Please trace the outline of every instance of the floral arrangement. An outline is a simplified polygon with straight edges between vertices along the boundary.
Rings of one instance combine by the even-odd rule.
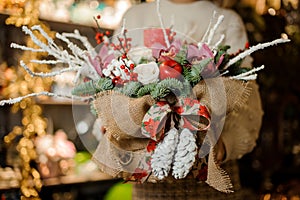
[[[250,47],[246,43],[245,48],[234,54],[228,54],[229,46],[222,45],[224,35],[214,44],[210,44],[218,27],[223,20],[223,16],[219,16],[215,25],[211,24],[201,42],[191,43],[177,37],[174,30],[164,28],[162,20],[160,16],[161,29],[144,29],[145,45],[138,47],[132,46],[133,38],[129,37],[124,23],[121,34],[110,40],[106,34],[98,33],[96,38],[102,46],[97,53],[87,39],[76,30],[72,33],[57,33],[56,37],[68,45],[69,51],[63,50],[38,26],[28,27],[24,26],[23,31],[31,37],[39,48],[35,49],[13,43],[11,47],[36,52],[47,52],[55,60],[32,60],[31,62],[51,64],[63,63],[69,66],[61,70],[48,73],[34,72],[22,60],[19,64],[33,76],[49,77],[72,71],[77,73],[74,79],[75,86],[72,91],[72,96],[47,92],[34,93],[23,97],[1,101],[0,105],[18,102],[27,97],[43,95],[71,98],[88,102],[91,106],[91,110],[101,121],[104,128],[104,134],[94,154],[94,159],[103,171],[114,176],[120,176],[129,181],[157,181],[170,178],[170,174],[176,179],[187,178],[192,173],[194,178],[201,181],[205,181],[214,188],[224,192],[230,192],[231,185],[227,175],[214,161],[212,149],[215,143],[207,137],[213,118],[215,105],[209,101],[207,81],[222,78],[223,88],[227,93],[227,101],[223,115],[233,109],[235,103],[232,99],[244,95],[246,88],[245,82],[256,79],[256,72],[264,68],[264,66],[256,68],[242,68],[241,63],[244,58],[257,50],[281,43],[289,42],[289,39],[280,39]],[[48,43],[44,43],[35,37],[34,31],[39,31],[46,39]],[[70,40],[77,39],[83,44],[84,49],[80,48]],[[219,183],[214,182],[209,174],[217,174]],[[207,161],[204,157],[210,155]]]

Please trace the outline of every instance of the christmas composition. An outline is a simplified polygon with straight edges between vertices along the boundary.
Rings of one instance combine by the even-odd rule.
[[[53,65],[64,64],[65,68],[45,73],[32,71],[28,63],[20,62],[20,66],[33,76],[52,77],[69,72],[75,72],[74,81],[75,85],[71,94],[62,94],[45,91],[31,94],[21,97],[1,101],[0,105],[18,103],[25,98],[43,95],[54,97],[61,97],[84,101],[90,105],[91,112],[97,116],[97,121],[103,128],[103,135],[92,157],[102,171],[116,177],[121,177],[128,181],[146,182],[174,181],[178,179],[193,178],[199,181],[203,181],[218,190],[224,192],[231,192],[231,182],[226,172],[215,162],[213,148],[220,135],[215,129],[221,118],[235,109],[245,102],[249,94],[248,82],[255,80],[257,76],[256,72],[265,67],[252,68],[240,67],[243,59],[258,50],[281,43],[289,42],[289,39],[280,39],[250,47],[245,43],[245,48],[231,55],[227,52],[230,47],[223,43],[224,36],[218,39],[216,43],[212,44],[215,33],[224,17],[214,14],[215,24],[211,23],[201,41],[192,42],[183,38],[171,28],[165,28],[161,19],[162,24],[160,28],[142,30],[139,34],[143,34],[145,41],[143,45],[137,46],[131,45],[136,38],[128,36],[125,22],[120,34],[110,38],[104,33],[97,33],[98,50],[91,45],[86,37],[82,36],[76,29],[73,33],[57,33],[55,38],[67,44],[67,49],[62,49],[46,33],[40,26],[23,27],[23,31],[31,37],[38,48],[32,48],[14,43],[10,46],[26,51],[45,52],[54,59],[36,60],[30,60],[36,63]],[[45,37],[45,43],[34,36],[36,30]],[[81,43],[80,47],[73,42],[74,38]],[[100,20],[99,16],[94,20]]]

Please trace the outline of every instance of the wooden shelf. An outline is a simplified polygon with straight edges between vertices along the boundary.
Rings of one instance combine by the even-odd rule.
[[[58,177],[43,179],[43,185],[46,186],[53,186],[67,184],[73,184],[89,182],[102,181],[110,180],[114,179],[110,176],[106,174],[100,172],[96,172],[96,173],[85,174],[77,175],[71,175]]]
[[[89,103],[84,102],[80,101],[76,101],[63,99],[58,100],[60,99],[50,98],[52,97],[45,99],[41,99],[37,98],[36,101],[38,104],[43,105],[68,105],[72,106],[70,105],[79,106],[89,106]]]

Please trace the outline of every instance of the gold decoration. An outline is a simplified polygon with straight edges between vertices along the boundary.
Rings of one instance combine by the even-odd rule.
[[[12,106],[12,112],[16,112],[21,111],[23,115],[22,118],[22,126],[16,126],[4,139],[5,143],[8,145],[12,143],[16,137],[22,135],[22,136],[17,145],[17,149],[21,163],[22,170],[21,168],[22,179],[20,183],[21,197],[22,200],[33,199],[40,199],[39,192],[41,190],[42,184],[41,178],[39,172],[35,169],[31,167],[30,163],[36,160],[37,154],[35,150],[34,142],[33,142],[36,136],[40,136],[46,134],[47,122],[42,115],[42,108],[36,104],[35,99],[28,98]],[[12,98],[25,95],[30,93],[44,91],[49,91],[53,80],[50,78],[30,77],[23,68],[18,67],[18,70],[11,68],[13,74],[15,75],[14,79],[3,91],[4,97]],[[18,27],[25,25],[28,26],[39,25],[52,37],[54,37],[54,32],[51,32],[49,28],[38,19],[38,7],[39,1],[33,0],[18,0],[20,7],[6,20],[6,24],[14,25]],[[25,63],[29,63],[29,60],[42,58],[43,53],[25,51],[19,60],[24,60]],[[44,65],[30,64],[29,66],[31,70],[36,71],[45,72],[49,71],[48,66]],[[31,47],[35,47],[30,37],[26,37],[26,46]],[[43,41],[44,37],[37,33],[35,33],[37,38]],[[10,6],[14,5],[12,0]],[[5,5],[9,8],[9,3]],[[0,7],[4,4],[3,2],[0,6]]]

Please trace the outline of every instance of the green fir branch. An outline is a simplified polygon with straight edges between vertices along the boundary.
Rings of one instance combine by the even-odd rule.
[[[192,66],[189,71],[187,68],[185,72],[184,70],[184,75],[187,80],[191,83],[191,86],[197,85],[196,84],[202,79],[201,74],[201,73],[204,69],[212,60],[211,58],[208,58],[201,60],[200,63],[192,65]]]
[[[99,92],[112,89],[114,87],[111,79],[107,78],[102,78],[97,81],[95,81],[91,80],[78,85],[79,86],[74,87],[72,91],[72,95],[81,96],[86,96],[93,95]]]
[[[184,45],[181,49],[176,55],[174,59],[174,60],[182,66],[184,66],[188,64],[189,62],[186,60],[187,56],[187,45]]]
[[[182,82],[177,79],[173,78],[168,78],[159,82],[156,87],[150,94],[151,94],[153,98],[157,100],[165,97],[172,92],[173,93],[179,95],[180,95],[184,87]]]
[[[127,96],[132,97],[137,97],[137,94],[142,85],[140,82],[132,81],[131,81],[127,83],[121,88],[120,92]]]
[[[137,97],[141,97],[145,95],[151,94],[151,92],[155,90],[157,83],[151,83],[146,85],[145,85],[140,88],[137,93]]]
[[[224,46],[219,46],[217,53],[214,60],[215,63],[218,63],[221,57],[222,56],[223,56],[223,60],[221,64],[219,66],[219,70],[222,70],[226,65],[229,61],[230,60],[230,56],[227,52],[229,48],[230,50],[230,46],[226,45]]]

